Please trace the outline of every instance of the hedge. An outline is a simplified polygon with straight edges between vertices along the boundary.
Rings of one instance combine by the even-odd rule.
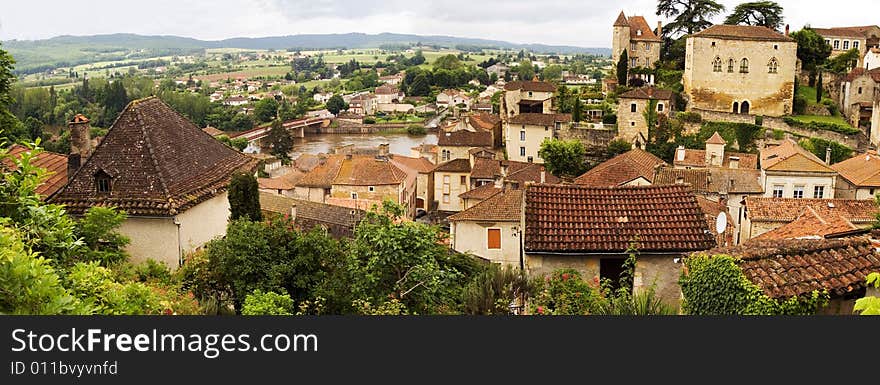
[[[860,133],[860,130],[855,128],[836,123],[813,121],[809,122],[805,122],[789,117],[784,117],[784,122],[794,127],[802,128],[812,130],[822,130],[835,132],[847,135],[854,135]]]

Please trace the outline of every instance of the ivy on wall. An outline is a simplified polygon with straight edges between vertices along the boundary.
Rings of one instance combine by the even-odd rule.
[[[682,308],[686,314],[699,315],[813,315],[821,308],[827,305],[829,297],[827,293],[815,291],[808,296],[798,296],[783,300],[770,298],[764,294],[760,288],[747,279],[738,265],[739,259],[728,255],[715,255],[699,254],[685,259],[684,268],[679,281],[684,298]]]

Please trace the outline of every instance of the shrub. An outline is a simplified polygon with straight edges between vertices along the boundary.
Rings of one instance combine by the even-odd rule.
[[[805,149],[811,152],[820,159],[824,160],[826,156],[826,150],[829,146],[831,149],[831,163],[835,163],[840,162],[849,158],[852,156],[854,149],[836,142],[834,142],[819,138],[805,138],[798,142]]]
[[[762,126],[763,124],[764,118],[762,115],[758,115],[756,116],[755,117],[755,122],[754,124],[758,126]]]
[[[814,121],[806,122],[790,117],[785,117],[783,121],[791,126],[812,130],[822,130],[836,132],[846,135],[855,135],[861,132],[860,130],[843,124],[830,122]]]
[[[412,124],[414,125],[409,125],[407,128],[407,132],[409,135],[418,136],[422,136],[426,134],[427,133],[427,129],[422,125]]]
[[[573,269],[556,270],[549,276],[545,277],[544,288],[535,297],[531,305],[531,313],[538,315],[589,315],[597,299],[597,289],[582,279],[580,272]]]
[[[690,123],[702,123],[702,117],[699,113],[693,112],[679,112],[676,116],[677,119],[683,122]]]
[[[603,116],[602,121],[603,124],[608,124],[610,125],[617,124],[617,116],[614,114],[607,114]]]
[[[293,301],[288,294],[280,294],[272,292],[263,292],[257,288],[253,293],[246,296],[242,310],[242,315],[292,315],[293,309]]]
[[[793,113],[796,115],[801,115],[805,114],[807,106],[807,102],[805,98],[800,95],[796,95],[793,102]]]
[[[367,117],[363,119],[363,123],[366,124],[374,124],[376,123],[376,119],[371,117]]]

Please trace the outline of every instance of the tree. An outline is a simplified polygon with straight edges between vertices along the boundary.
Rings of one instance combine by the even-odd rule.
[[[241,218],[253,221],[258,221],[262,220],[262,216],[259,198],[259,188],[255,177],[251,173],[238,172],[233,175],[229,185],[228,198],[230,206],[231,216],[231,220],[236,220]]]
[[[572,110],[572,119],[574,122],[578,122],[582,121],[582,104],[579,95],[575,94],[577,95],[574,95],[574,100]]]
[[[348,105],[340,95],[334,95],[327,101],[326,105],[327,109],[333,114],[337,116],[340,111],[348,109]]]
[[[25,138],[27,135],[26,127],[8,110],[9,105],[13,103],[14,101],[10,94],[13,82],[16,80],[16,76],[12,73],[15,61],[12,56],[6,51],[0,48],[0,130],[11,139],[15,140]]]
[[[121,80],[116,80],[107,84],[104,91],[103,104],[105,108],[104,125],[108,126],[113,123],[113,122],[121,111],[125,108],[129,101],[126,90]]]
[[[562,77],[562,70],[563,72],[562,66],[553,64],[548,66],[543,70],[542,75],[543,80],[548,81],[560,80]]]
[[[621,139],[616,139],[609,143],[607,148],[608,154],[612,157],[629,151],[632,149],[632,145],[625,140]]]
[[[807,71],[811,74],[811,79],[815,79],[815,74],[818,67],[826,62],[832,51],[831,46],[825,42],[824,38],[810,28],[805,28],[801,30],[793,33],[790,36],[797,41],[797,58],[801,60],[803,69]],[[811,86],[813,85],[811,80]]]
[[[582,174],[586,170],[585,161],[586,149],[583,143],[578,140],[568,140],[550,139],[543,142],[539,150],[539,156],[544,160],[546,169],[552,174],[559,177],[566,176],[574,177]]]
[[[458,68],[462,65],[461,62],[457,56],[452,54],[449,54],[439,57],[434,61],[433,66],[435,70],[440,69],[453,70]]]
[[[616,66],[616,74],[618,82],[618,85],[622,87],[627,85],[628,71],[628,55],[627,50],[623,50]]]
[[[831,72],[838,74],[844,74],[850,71],[857,64],[860,54],[858,48],[854,48],[829,60],[824,68]]]
[[[130,239],[118,231],[128,216],[124,213],[113,208],[101,207],[93,207],[88,209],[82,219],[77,222],[76,233],[82,240],[85,246],[80,253],[82,261],[99,261],[105,266],[124,260],[128,257],[123,248],[130,243]]]
[[[426,75],[423,73],[416,76],[410,86],[409,90],[409,94],[415,96],[426,96],[430,94],[430,83]]]
[[[677,35],[683,33],[689,35],[707,28],[713,24],[711,19],[726,9],[724,6],[712,0],[658,0],[656,15],[674,19],[673,21],[665,26],[664,33],[669,36]]]
[[[242,310],[242,315],[292,315],[294,304],[289,295],[272,292],[264,292],[256,288],[252,293],[247,295],[244,302]]]
[[[522,60],[516,68],[516,72],[518,76],[518,80],[525,81],[529,81],[533,79],[535,75],[534,67],[531,61],[527,59]]]
[[[273,98],[265,98],[260,100],[255,104],[253,112],[254,117],[260,122],[268,122],[276,119],[278,110],[278,102]]]
[[[783,22],[783,8],[777,3],[773,1],[758,1],[756,2],[750,2],[742,3],[736,6],[730,15],[727,16],[724,23],[732,25],[741,24],[745,25],[762,26],[776,30],[780,28]]]
[[[816,85],[816,103],[821,103],[822,99],[823,87],[823,76],[821,70],[818,75],[818,79]]]
[[[280,120],[274,120],[272,126],[266,137],[267,142],[270,148],[270,153],[280,159],[284,162],[288,162],[290,159],[289,153],[293,150],[293,139],[289,132],[284,128]]]
[[[874,296],[866,296],[863,298],[857,299],[854,305],[854,311],[859,311],[861,315],[880,315],[880,297]],[[872,272],[867,275],[866,280],[866,284],[869,288],[872,284],[875,290],[880,289],[880,273],[876,272]]]

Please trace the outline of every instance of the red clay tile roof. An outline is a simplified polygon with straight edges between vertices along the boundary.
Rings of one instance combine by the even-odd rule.
[[[345,157],[344,155],[332,155],[324,159],[322,163],[311,170],[298,182],[297,186],[324,188],[330,188],[338,172]]]
[[[510,123],[515,124],[522,124],[540,126],[554,126],[558,122],[566,123],[571,121],[571,114],[554,114],[532,113],[522,113],[515,116],[510,119]]]
[[[544,182],[549,183],[559,183],[560,179],[546,172],[544,165],[524,162],[480,158],[476,159],[472,168],[471,175],[471,179],[494,179],[504,177],[504,172],[503,168],[507,167],[505,180],[518,182],[523,185],[527,182],[541,183],[541,172],[544,171]]]
[[[728,225],[724,233],[724,240],[729,244],[733,244],[736,232],[735,226],[733,226],[733,218],[729,212],[727,206],[719,202],[712,201],[700,195],[697,195],[697,201],[704,214],[708,228],[715,234],[717,217],[722,213],[726,216]]]
[[[463,193],[459,194],[459,197],[463,199],[475,199],[482,200],[486,199],[490,197],[502,189],[498,187],[495,187],[494,183],[490,183],[470,190]]]
[[[513,222],[520,222],[522,215],[522,208],[523,190],[517,189],[507,189],[509,190],[499,191],[495,194],[487,199],[465,210],[448,217],[448,221],[490,221]]]
[[[396,86],[389,84],[385,84],[380,86],[375,89],[375,94],[380,95],[391,95],[398,94],[399,92],[398,88]]]
[[[866,26],[862,27],[843,27],[821,28],[812,28],[813,31],[824,37],[839,37],[862,38],[867,38],[866,34],[866,30],[872,26]],[[875,28],[877,26],[873,26]]]
[[[860,77],[866,75],[870,77],[875,83],[880,83],[880,68],[876,68],[869,70],[860,67],[856,67],[848,73],[846,77],[846,81],[851,82]],[[870,101],[867,106],[871,106]]]
[[[458,158],[460,159],[454,159],[438,165],[434,170],[434,172],[444,172],[467,173],[471,173],[470,159],[464,159]]]
[[[831,168],[838,172],[840,176],[856,186],[863,187],[880,187],[880,155],[875,151],[870,151],[863,154],[860,154],[841,162],[832,165]]]
[[[726,145],[727,143],[716,130],[711,137],[706,141],[706,144],[715,144]]]
[[[740,267],[747,278],[762,289],[765,294],[772,298],[789,298],[795,296],[808,295],[814,291],[826,290],[832,295],[840,296],[865,287],[865,280],[868,273],[880,271],[880,256],[867,237],[838,239],[768,240],[751,242],[737,247],[713,249],[705,253],[712,255],[723,254],[741,258]]]
[[[760,154],[762,168],[767,171],[784,171],[807,172],[828,172],[832,173],[836,172],[814,154],[804,149],[793,140],[787,139],[777,146],[763,149]]]
[[[675,166],[701,167],[700,168],[708,167],[706,163],[706,150],[688,149],[684,149],[685,153],[684,160],[678,160],[677,155],[673,162]],[[755,154],[732,152],[725,151],[722,167],[727,168],[730,164],[731,157],[739,157],[739,163],[738,167],[741,169],[758,169],[758,156]]]
[[[640,149],[636,148],[617,156],[594,167],[574,180],[574,184],[597,187],[611,187],[623,185],[641,177],[646,179],[649,183],[653,182],[656,168],[667,164],[652,154]]]
[[[697,193],[709,193],[709,169],[680,169],[665,167],[659,169],[655,178],[652,184],[659,185],[663,185],[686,184],[691,186]]]
[[[390,162],[401,168],[409,168],[414,170],[420,173],[429,173],[436,167],[433,163],[425,158],[416,158],[403,156],[395,154],[389,157]]]
[[[305,174],[297,169],[292,169],[283,175],[273,178],[257,178],[259,189],[285,190],[292,190]]]
[[[156,97],[150,97],[130,102],[113,124],[102,141],[74,175],[69,183],[52,198],[52,202],[67,205],[67,211],[78,214],[93,206],[115,206],[131,215],[175,215],[226,190],[232,174],[237,171],[254,172],[258,161],[238,152],[215,139]],[[102,171],[111,177],[111,192],[98,193],[94,175]]]
[[[632,99],[646,99],[667,100],[671,100],[673,95],[672,91],[660,89],[654,87],[648,86],[650,87],[643,87],[634,89],[620,95],[619,98]]]
[[[645,19],[641,16],[632,16],[628,18],[628,22],[630,29],[630,39],[634,41],[647,41],[660,42],[662,41],[654,32]],[[639,35],[639,31],[641,31],[641,35]]]
[[[31,161],[31,165],[44,169],[48,172],[46,178],[34,191],[44,199],[51,196],[65,185],[68,181],[67,170],[67,156],[52,152],[44,151],[39,154]],[[22,153],[29,151],[27,147],[17,144],[9,148],[7,153],[10,157],[19,158]],[[12,159],[3,159],[0,169],[7,171],[13,171],[17,168]]]
[[[753,221],[788,222],[795,220],[808,206],[824,217],[840,216],[854,223],[869,223],[874,221],[874,217],[878,210],[876,203],[872,200],[826,199],[765,198],[757,198],[747,197],[745,206],[748,217]]]
[[[487,130],[491,130],[501,123],[501,119],[499,115],[495,114],[487,113],[479,113],[470,115],[470,123],[473,127],[482,129]]]
[[[807,206],[797,219],[787,224],[753,238],[747,242],[752,242],[756,240],[779,239],[820,238],[831,235],[849,232],[859,228],[840,215],[830,215],[824,217],[818,213],[811,207]]]
[[[671,252],[705,250],[715,246],[714,236],[709,232],[704,215],[691,188],[687,186],[653,186],[601,188],[572,185],[528,185],[526,189],[525,236],[525,249],[532,253],[551,252],[574,253],[589,253],[600,252],[623,253],[637,237],[639,250],[643,252]]]
[[[695,191],[702,193],[763,193],[763,188],[760,183],[761,171],[756,169],[734,169],[713,167],[706,169],[677,169],[666,167],[659,169],[653,183],[657,185],[677,184],[680,179],[683,183],[691,185]]]
[[[621,26],[625,27],[629,26],[629,24],[625,15],[623,11],[621,11],[621,12],[617,18],[613,26]]]
[[[493,143],[492,133],[484,130],[475,131],[461,130],[449,132],[449,131],[438,133],[438,146],[454,146],[477,147],[492,147]]]
[[[390,162],[386,159],[379,159],[369,156],[361,156],[355,155],[350,159],[343,160],[333,181],[332,185],[354,185],[359,186],[382,185],[394,185],[399,184],[406,179],[408,174]]]
[[[702,31],[694,34],[693,37],[741,40],[767,41],[790,42],[794,42],[795,40],[767,27],[759,26],[735,25],[714,25]]]
[[[538,92],[556,92],[556,86],[551,83],[547,82],[537,81],[513,81],[505,84],[504,89],[508,91],[518,90]]]

